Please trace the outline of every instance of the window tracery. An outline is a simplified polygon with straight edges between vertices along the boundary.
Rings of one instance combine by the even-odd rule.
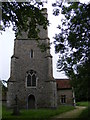
[[[37,80],[36,73],[34,70],[31,70],[27,72],[27,87],[35,87],[36,85]]]

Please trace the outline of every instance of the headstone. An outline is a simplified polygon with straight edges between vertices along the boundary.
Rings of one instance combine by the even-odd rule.
[[[18,103],[18,99],[16,94],[14,101],[15,99],[15,104],[13,108],[13,114],[11,115],[20,115],[20,113]]]

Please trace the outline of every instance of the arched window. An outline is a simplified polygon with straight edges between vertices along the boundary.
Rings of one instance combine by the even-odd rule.
[[[33,58],[34,56],[34,52],[31,48],[30,54],[30,58]]]
[[[32,75],[28,74],[27,79],[27,86],[31,86],[31,76]]]
[[[36,78],[36,72],[32,70],[31,69],[28,73],[27,71],[27,87],[32,87],[30,86],[35,87],[36,85],[37,76]]]

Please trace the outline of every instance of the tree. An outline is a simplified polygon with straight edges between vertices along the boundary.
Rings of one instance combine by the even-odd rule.
[[[17,37],[18,34],[21,34],[21,30],[26,32],[27,30],[28,32],[28,37],[31,38],[38,38],[39,28],[38,30],[37,25],[42,25],[44,29],[46,29],[48,24],[48,20],[47,19],[42,13],[44,9],[41,9],[43,5],[43,2],[37,2],[37,0],[32,0],[28,2],[18,2],[15,0],[13,1],[15,2],[11,2],[8,0],[10,2],[2,2],[2,6],[1,4],[0,8],[2,11],[2,30],[5,30],[6,27],[10,27],[11,23],[13,25],[13,29],[15,32]]]
[[[57,2],[52,5],[55,7],[56,7],[53,14],[55,15],[59,15],[61,8],[61,13],[63,14],[62,25],[58,25],[58,28],[60,32],[59,34],[55,34],[55,38],[54,36],[55,42],[54,40],[55,45],[55,49],[56,53],[60,53],[58,63],[58,70],[61,71],[65,71],[65,73],[72,81],[72,85],[73,85],[75,89],[76,95],[77,100],[86,100],[88,97],[89,101],[90,99],[88,92],[88,82],[90,78],[90,43],[89,39],[90,29],[89,31],[90,25],[90,4],[83,4],[79,2],[75,2],[64,5],[62,2]]]
[[[78,93],[80,93],[79,97],[80,99],[81,93],[84,97],[85,93],[87,93],[85,97],[81,99],[88,97],[90,98],[88,95],[87,97],[88,92],[87,87],[88,89],[88,81],[90,77],[89,74],[90,68],[87,66],[90,66],[90,45],[89,38],[90,30],[89,32],[90,22],[90,4],[83,4],[78,2],[74,2],[67,5],[66,6],[59,2],[57,2],[52,5],[55,7],[59,7],[54,10],[54,15],[59,15],[61,9],[63,14],[65,18],[62,19],[62,26],[58,25],[58,29],[60,30],[60,33],[55,35],[55,42],[54,40],[55,46],[55,50],[57,54],[59,52],[60,54],[58,62],[58,69],[61,71],[65,71],[66,75],[71,79],[72,79],[72,83],[76,91],[78,91]],[[28,37],[31,38],[38,38],[39,28],[38,30],[37,25],[42,25],[45,29],[47,28],[48,20],[44,17],[42,13],[43,9],[41,9],[41,6],[43,6],[43,3],[41,2],[37,2],[37,0],[31,0],[34,2],[12,2],[2,3],[2,7],[1,5],[0,8],[2,11],[2,21],[3,23],[2,30],[5,30],[5,28],[10,26],[10,24],[11,22],[13,26],[13,30],[16,32],[16,36],[21,33],[21,30],[26,31],[28,31]],[[42,48],[46,49],[46,47],[44,44],[43,46],[39,46]],[[83,90],[81,91],[81,89],[85,89]],[[29,18],[29,22],[28,20]]]

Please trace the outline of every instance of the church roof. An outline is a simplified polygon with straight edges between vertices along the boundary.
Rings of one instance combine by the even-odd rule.
[[[56,79],[57,87],[57,89],[71,89],[72,88],[70,84],[70,80],[68,79]]]

